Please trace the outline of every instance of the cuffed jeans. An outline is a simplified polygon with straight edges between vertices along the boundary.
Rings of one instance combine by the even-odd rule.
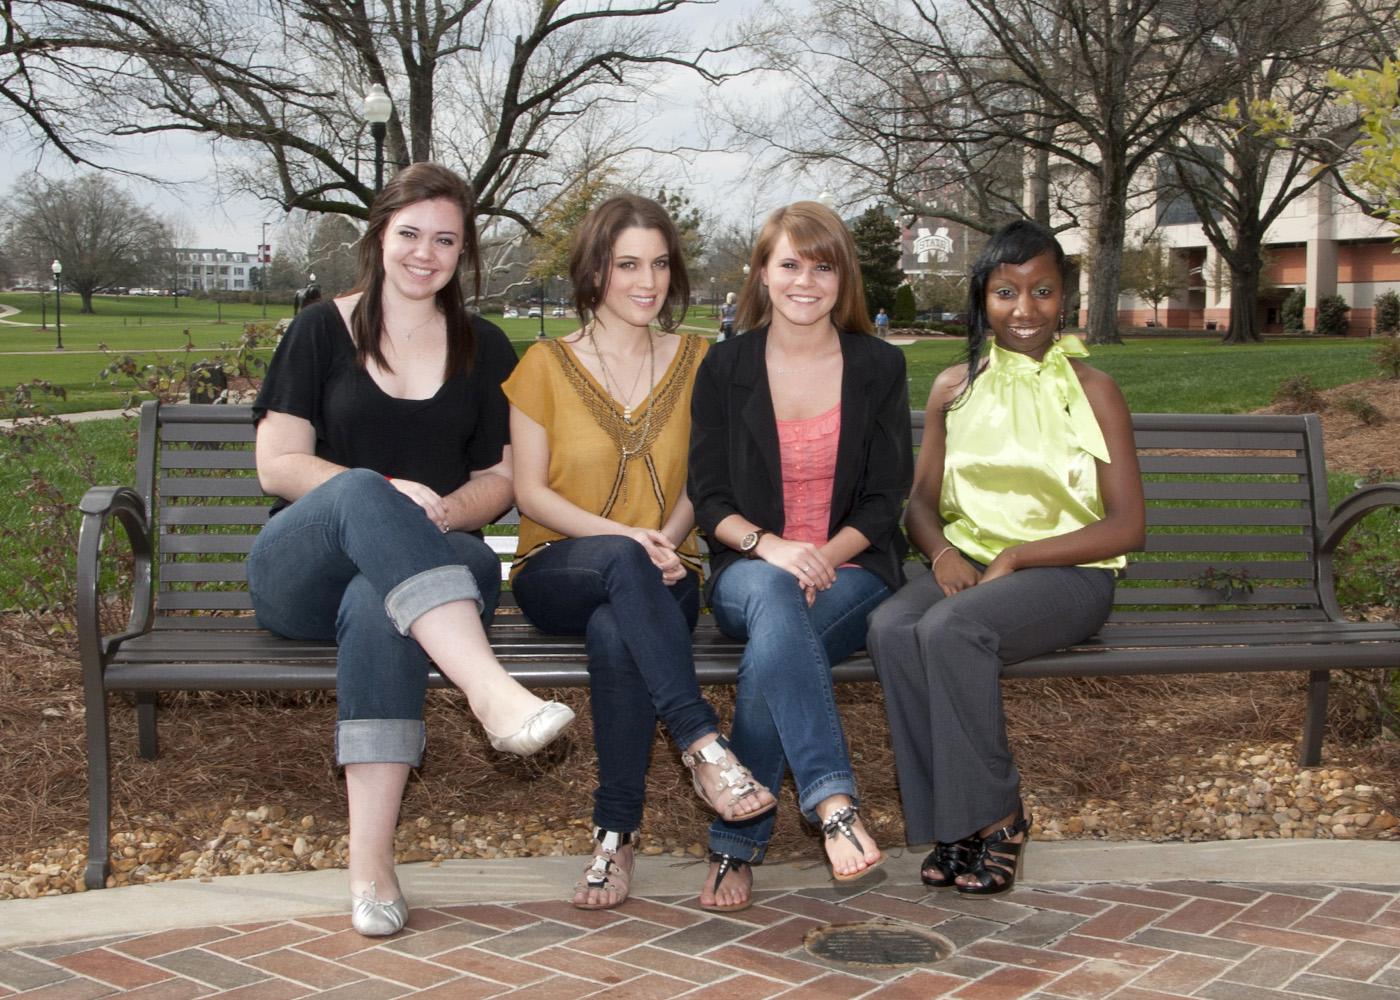
[[[420,763],[426,740],[423,707],[429,669],[428,657],[407,631],[421,614],[457,599],[477,602],[488,624],[499,594],[500,560],[480,538],[464,532],[441,533],[420,507],[372,470],[352,469],[340,473],[272,517],[256,539],[247,562],[249,588],[259,624],[289,639],[337,640],[337,763]]]
[[[748,641],[739,666],[735,717],[731,740],[736,757],[776,794],[788,765],[792,769],[803,814],[815,822],[815,806],[832,795],[844,794],[857,799],[844,733],[834,699],[830,667],[864,646],[868,613],[889,595],[888,587],[873,573],[858,567],[839,568],[834,586],[818,593],[810,609],[794,576],[762,560],[731,563],[718,579],[711,595],[716,622],[727,635]],[[709,849],[755,863],[762,861],[776,816],[772,811],[754,819],[731,822],[717,820],[710,829]]]
[[[912,580],[870,617],[869,648],[884,690],[908,843],[954,842],[1017,811],[1020,781],[1007,740],[1000,685],[1002,666],[1076,643],[1098,630],[1111,611],[1115,580],[1112,571],[1074,567],[1026,568],[946,598],[930,573]]]
[[[521,610],[542,632],[586,636],[594,737],[599,766],[599,782],[594,795],[594,824],[606,830],[625,832],[637,829],[642,819],[647,767],[657,717],[664,722],[673,741],[682,749],[718,729],[717,715],[699,692],[690,637],[698,616],[698,578],[693,572],[669,587],[639,542],[623,536],[600,535],[557,541],[534,553],[514,577],[512,586]]]

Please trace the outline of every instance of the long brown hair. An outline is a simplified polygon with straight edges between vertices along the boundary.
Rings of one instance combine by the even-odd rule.
[[[832,311],[832,321],[839,330],[871,334],[875,332],[870,317],[866,314],[864,290],[854,241],[843,222],[832,210],[816,201],[800,201],[774,211],[765,222],[752,251],[749,271],[740,295],[737,329],[745,331],[769,322],[772,316],[772,303],[761,276],[779,239],[785,234],[796,253],[804,260],[824,262],[834,267],[839,280],[836,304]]]
[[[464,265],[472,269],[474,296],[480,293],[479,249],[474,221],[474,198],[469,184],[455,172],[436,163],[420,162],[401,169],[390,179],[371,205],[367,228],[359,243],[357,289],[362,294],[351,314],[351,333],[355,346],[357,363],[364,367],[371,358],[383,370],[392,371],[381,348],[384,331],[383,290],[385,279],[383,263],[383,238],[392,218],[401,210],[418,202],[441,199],[453,202],[461,209],[463,224],[463,244],[458,266],[445,286],[435,294],[436,305],[445,315],[447,351],[444,378],[469,372],[475,352],[475,338],[467,312],[460,274]]]
[[[581,324],[589,322],[606,295],[611,271],[613,246],[622,232],[633,227],[658,231],[665,241],[669,258],[669,281],[667,295],[658,316],[658,323],[664,330],[673,331],[683,320],[689,298],[689,280],[682,252],[678,228],[666,210],[654,200],[634,194],[623,194],[608,199],[590,210],[579,225],[574,237],[569,262],[570,277],[574,288],[573,303]]]

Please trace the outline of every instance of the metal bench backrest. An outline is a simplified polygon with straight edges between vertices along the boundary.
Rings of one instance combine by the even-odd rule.
[[[1316,544],[1329,510],[1319,422],[1315,416],[1286,416],[1138,414],[1134,424],[1148,500],[1148,539],[1144,552],[1133,557],[1117,598],[1114,620],[1323,620],[1334,607],[1329,560],[1317,556]],[[257,485],[252,447],[254,430],[248,406],[144,404],[142,410],[136,487],[156,517],[158,548],[156,614],[249,610],[244,560],[272,502]],[[922,430],[922,413],[913,414],[916,442]]]

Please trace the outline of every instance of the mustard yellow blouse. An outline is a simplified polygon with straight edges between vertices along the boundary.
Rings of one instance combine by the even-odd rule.
[[[509,401],[546,430],[549,442],[548,487],[581,508],[627,525],[660,529],[685,493],[690,429],[690,403],[696,370],[709,345],[704,337],[685,334],[669,367],[651,393],[627,420],[620,406],[580,362],[568,344],[556,339],[531,346],[502,387]],[[512,577],[541,546],[565,537],[522,515],[517,557],[512,566]],[[685,565],[698,572],[701,564],[694,530],[677,551]]]
[[[945,540],[967,556],[986,564],[1011,545],[1061,535],[1088,525],[1105,517],[1095,461],[1110,462],[1102,431],[1069,360],[1089,353],[1073,335],[1064,335],[1045,352],[1042,361],[992,345],[986,366],[965,398],[945,414],[946,449],[940,508]],[[1101,568],[1122,568],[1127,558],[1120,556],[1083,565]]]

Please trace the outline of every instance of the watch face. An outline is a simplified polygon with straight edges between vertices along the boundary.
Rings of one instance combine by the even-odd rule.
[[[751,551],[756,546],[759,536],[757,532],[750,532],[742,537],[740,544],[740,550],[747,553]]]

